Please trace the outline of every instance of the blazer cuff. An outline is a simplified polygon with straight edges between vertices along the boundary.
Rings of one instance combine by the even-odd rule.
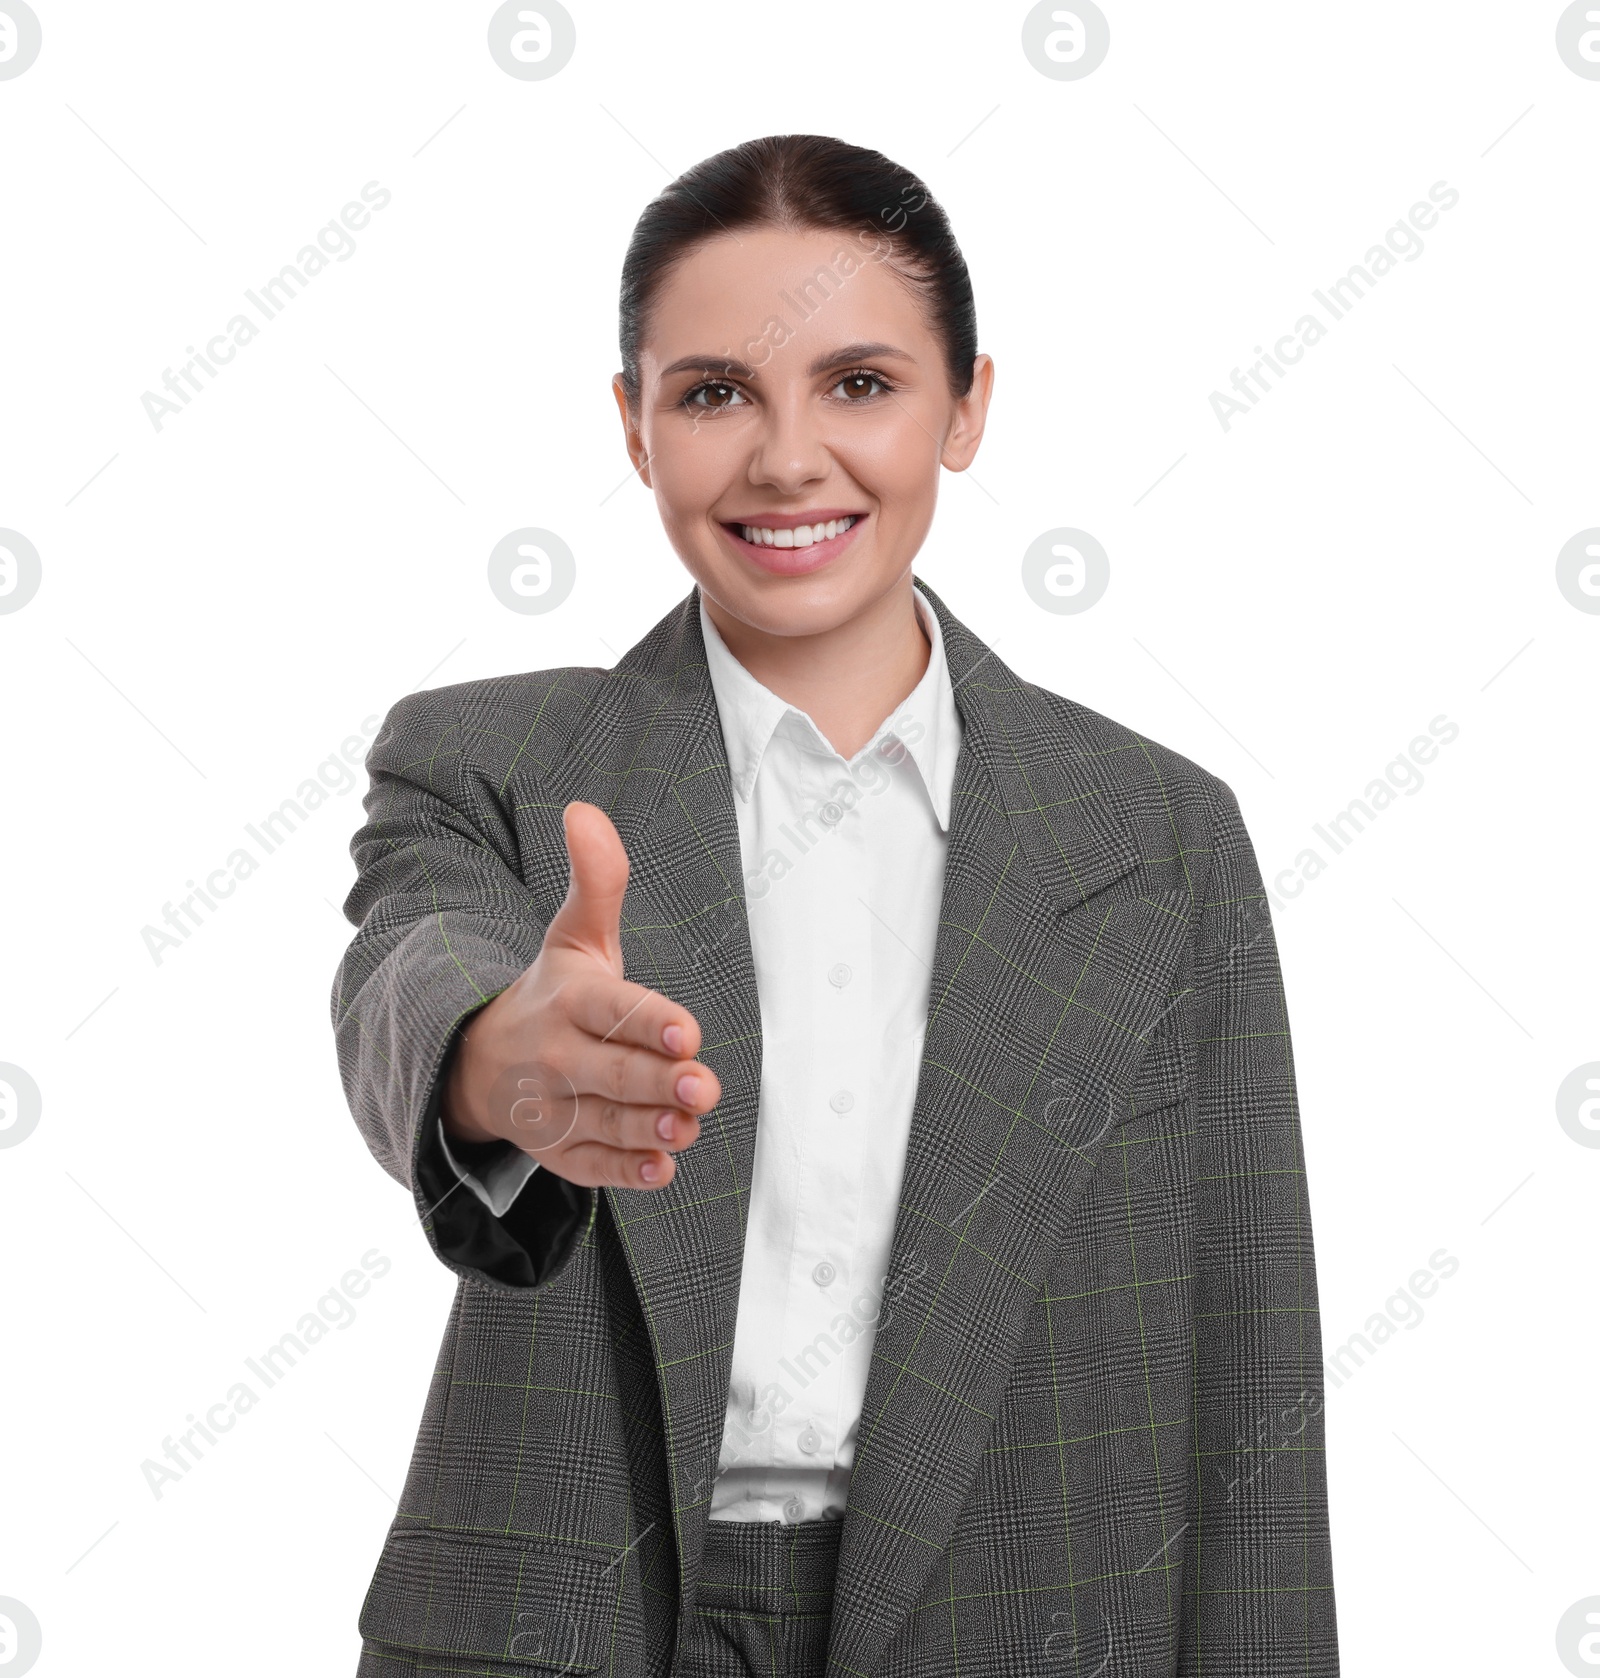
[[[524,1176],[524,1185],[499,1216],[471,1187],[471,1178],[451,1163],[444,1141],[441,1108],[449,1057],[446,1053],[423,1110],[414,1161],[415,1183],[429,1236],[441,1258],[454,1269],[489,1284],[518,1290],[545,1286],[564,1272],[589,1231],[598,1206],[598,1192],[578,1187],[553,1172],[534,1169]]]

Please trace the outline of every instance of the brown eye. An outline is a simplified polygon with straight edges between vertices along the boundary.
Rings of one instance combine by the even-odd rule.
[[[737,388],[726,382],[709,382],[696,387],[687,394],[686,401],[691,405],[712,408],[722,408],[734,405],[736,400],[743,401],[742,395]]]
[[[847,399],[856,400],[869,397],[875,393],[871,387],[885,388],[882,381],[873,374],[862,372],[845,375],[834,388],[843,392]]]

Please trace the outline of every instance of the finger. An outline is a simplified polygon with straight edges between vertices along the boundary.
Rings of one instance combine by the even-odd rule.
[[[677,1108],[658,1104],[631,1105],[596,1096],[570,1097],[556,1104],[522,1101],[512,1107],[506,1137],[525,1152],[547,1166],[562,1157],[564,1150],[584,1142],[598,1142],[617,1149],[681,1151],[697,1139],[701,1128],[698,1118]]]
[[[627,853],[610,817],[596,806],[575,800],[564,808],[563,819],[569,866],[569,886],[565,899],[547,929],[544,943],[586,951],[605,962],[617,975],[621,975],[620,914],[629,872]]]
[[[671,1059],[692,1059],[700,1050],[701,1034],[695,1016],[660,993],[603,972],[586,970],[563,983],[562,992],[572,1022],[599,1041],[628,1044],[662,1053]]]
[[[618,1150],[593,1141],[574,1145],[564,1153],[559,1166],[560,1175],[581,1186],[650,1189],[665,1187],[675,1176],[675,1162],[670,1154],[659,1152]]]
[[[561,1065],[576,1095],[593,1095],[628,1104],[676,1107],[698,1115],[709,1111],[721,1096],[720,1084],[711,1068],[693,1059],[671,1059],[664,1055],[615,1041],[607,1042],[579,1032],[563,1045]]]
[[[569,1146],[597,1142],[612,1148],[629,1151],[681,1151],[700,1135],[699,1119],[674,1107],[624,1104],[595,1096],[584,1096],[577,1101],[576,1121],[571,1128]]]

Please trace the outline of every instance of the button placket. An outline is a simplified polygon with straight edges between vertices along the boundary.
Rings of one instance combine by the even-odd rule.
[[[840,1308],[832,1287],[849,1269],[859,1222],[864,1138],[861,1122],[873,1054],[872,1018],[861,990],[868,913],[857,900],[864,881],[861,824],[845,822],[811,856],[822,870],[823,901],[835,905],[809,929],[811,985],[824,1026],[813,1077],[802,1098],[812,1114],[802,1147],[812,1169],[807,1199],[818,1211],[795,1229],[792,1276],[806,1297],[791,1318],[796,1346],[828,1347]],[[785,1439],[792,1463],[828,1463],[846,1375],[852,1366],[847,1346],[829,1352],[786,1415]]]
[[[858,824],[843,822],[844,808],[829,796],[840,775],[835,762],[811,776],[820,759],[807,759],[807,783],[796,802],[818,818],[806,831],[813,843],[804,860],[818,902],[831,906],[798,930],[818,1022],[825,1022],[814,1073],[789,1094],[795,1110],[806,1114],[796,1132],[797,1160],[803,1187],[795,1203],[796,1218],[782,1339],[784,1356],[792,1360],[811,1346],[825,1350],[838,1308],[829,1291],[848,1252],[859,1218],[861,1134],[849,1111],[872,1048],[859,994],[842,994],[859,967],[864,913],[855,900],[861,888]],[[800,1361],[811,1377],[779,1419],[772,1453],[777,1466],[805,1464],[805,1475],[826,1459],[825,1432],[817,1418],[837,1416],[848,1358],[836,1350],[819,1363]],[[810,1494],[789,1496],[781,1505],[785,1520],[798,1521],[814,1513]],[[838,819],[831,826],[822,822],[822,808],[833,801]]]

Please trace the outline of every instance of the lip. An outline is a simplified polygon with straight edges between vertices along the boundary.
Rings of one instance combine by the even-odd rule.
[[[822,509],[799,514],[762,514],[720,524],[723,533],[732,546],[747,560],[767,573],[780,576],[795,576],[809,574],[830,563],[841,554],[863,528],[870,515],[855,509]],[[847,530],[832,538],[797,549],[784,549],[746,541],[738,529],[741,524],[777,529],[796,527],[851,516],[856,520]]]
[[[809,509],[799,513],[785,513],[765,512],[723,521],[727,524],[752,526],[777,529],[798,527],[803,524],[825,523],[830,520],[847,517],[863,518],[867,515],[858,507]]]

